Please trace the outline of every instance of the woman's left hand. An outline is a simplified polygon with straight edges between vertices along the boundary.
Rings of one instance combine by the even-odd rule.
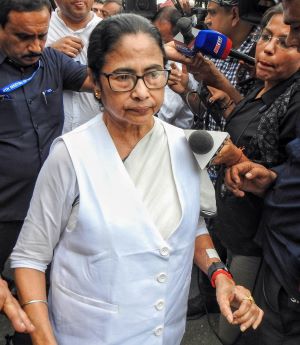
[[[256,305],[254,300],[249,290],[241,286],[236,286],[233,281],[226,276],[221,274],[219,274],[215,281],[216,285],[216,293],[217,299],[221,312],[230,324],[239,325],[242,332],[251,327],[255,330],[261,322],[264,314],[262,310]],[[232,308],[236,309],[233,313]]]

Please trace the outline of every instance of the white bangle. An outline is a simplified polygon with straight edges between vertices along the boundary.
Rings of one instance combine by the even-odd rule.
[[[43,303],[47,305],[48,305],[48,304],[47,300],[44,300],[38,299],[36,300],[31,300],[22,304],[21,307],[23,308],[24,306],[36,303]]]

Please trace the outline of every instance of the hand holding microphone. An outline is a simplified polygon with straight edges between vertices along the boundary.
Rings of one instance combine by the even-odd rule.
[[[244,155],[243,150],[242,148],[239,148],[235,145],[234,145],[230,139],[227,139],[224,143],[223,147],[221,149],[213,159],[212,162],[213,165],[220,165],[225,163],[226,167],[230,167],[239,163],[241,163],[245,161],[248,161],[248,158]]]
[[[248,161],[248,159],[243,153],[243,149],[238,147],[232,143],[229,137],[229,134],[225,132],[219,132],[200,130],[194,130],[188,137],[188,141],[192,151],[196,154],[196,157],[201,168],[210,165],[219,165],[224,164],[229,167],[242,162]]]
[[[195,157],[199,165],[202,170],[211,164],[213,164],[213,161],[224,145],[224,144],[229,137],[229,133],[217,131],[195,130],[185,130],[186,136],[189,143],[191,149],[195,155]]]
[[[255,60],[254,58],[236,50],[232,48],[232,41],[227,37],[223,34],[213,30],[200,30],[193,43],[193,46],[191,47],[193,39],[192,40],[191,35],[187,36],[183,35],[185,42],[190,47],[186,47],[179,44],[177,45],[177,49],[186,56],[191,57],[195,56],[199,52],[206,55],[219,59],[225,59],[229,56],[235,59],[243,61],[252,66],[255,65]]]

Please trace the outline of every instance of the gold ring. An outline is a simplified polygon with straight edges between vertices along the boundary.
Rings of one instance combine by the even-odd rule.
[[[250,295],[242,299],[245,300],[249,301],[252,303],[250,304],[255,304],[254,298]]]

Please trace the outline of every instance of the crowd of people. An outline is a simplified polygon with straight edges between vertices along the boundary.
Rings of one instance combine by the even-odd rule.
[[[239,13],[239,0],[208,0],[205,23],[209,29],[220,31],[232,39],[234,49],[255,56],[255,67],[229,57],[223,61],[197,53],[192,57],[185,56],[176,49],[174,38],[180,30],[181,12],[173,6],[162,6],[152,21],[136,14],[126,13],[118,0],[95,1],[47,0],[0,0],[0,204],[0,275],[10,255],[18,296],[13,296],[4,277],[0,279],[0,309],[7,315],[16,331],[13,345],[150,344],[179,345],[184,334],[193,262],[208,277],[220,309],[219,336],[223,344],[235,344],[241,336],[246,345],[297,345],[300,340],[300,285],[299,184],[300,30],[300,0],[272,1],[259,26],[245,20]],[[182,129],[226,130],[230,136],[212,162],[217,168],[209,171],[216,190],[217,216],[206,220],[200,213],[203,204],[200,180],[201,170]],[[205,89],[211,94],[204,112],[196,114],[188,98],[191,92],[199,96]],[[209,104],[221,104],[219,118],[212,114]],[[226,264],[219,258],[219,245],[226,251]]]

